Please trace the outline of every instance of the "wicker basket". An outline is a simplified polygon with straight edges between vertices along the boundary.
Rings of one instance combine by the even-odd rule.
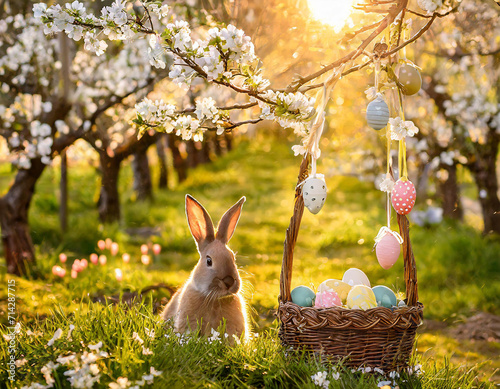
[[[406,217],[398,214],[398,222],[401,235],[404,239],[403,248],[407,307],[393,309],[378,307],[364,311],[359,309],[302,307],[292,303],[290,291],[294,249],[304,208],[300,185],[295,194],[294,211],[286,235],[280,283],[279,310],[280,328],[279,335],[283,344],[295,348],[301,348],[320,353],[329,358],[344,360],[345,365],[351,367],[377,367],[386,371],[404,368],[408,365],[412,350],[417,327],[421,324],[423,317],[423,305],[418,302],[417,280],[415,262],[409,237],[409,225]],[[298,181],[302,182],[307,176],[310,160],[307,156],[301,163]]]

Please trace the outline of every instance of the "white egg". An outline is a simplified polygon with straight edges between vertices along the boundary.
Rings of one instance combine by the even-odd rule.
[[[344,274],[342,280],[344,282],[351,286],[360,285],[364,285],[368,287],[371,287],[370,282],[368,278],[365,273],[360,270],[356,268],[349,268]]]
[[[326,184],[324,180],[317,177],[308,177],[304,182],[302,189],[302,193],[304,204],[311,213],[316,214],[321,210],[324,204],[326,199],[327,189]]]

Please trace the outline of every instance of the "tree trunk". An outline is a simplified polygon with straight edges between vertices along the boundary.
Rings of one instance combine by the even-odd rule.
[[[201,142],[200,147],[201,145],[200,156],[200,162],[203,164],[209,163],[211,162],[210,153],[210,143],[208,138],[203,142]]]
[[[60,207],[59,212],[60,224],[61,232],[64,233],[67,229],[67,224],[68,216],[67,212],[68,198],[68,191],[67,168],[67,157],[66,150],[61,151],[61,163],[60,170],[61,174],[60,181]]]
[[[188,158],[187,156],[188,167],[192,169],[197,167],[200,163],[199,154],[198,150],[196,149],[195,142],[192,140],[187,140],[186,143]]]
[[[233,137],[232,133],[225,132],[224,135],[226,142],[226,149],[229,153],[232,150],[233,146]]]
[[[159,163],[160,170],[159,174],[159,178],[158,187],[168,189],[168,174],[167,161],[165,149],[165,138],[163,133],[159,138],[156,143],[156,147]]]
[[[492,232],[500,234],[500,201],[498,197],[498,181],[496,171],[496,157],[498,153],[498,144],[489,144],[488,146],[493,149],[487,155],[483,155],[468,166],[474,177],[479,193],[479,199],[482,209],[482,213],[484,224],[484,235]]]
[[[138,200],[142,201],[143,200],[150,199],[153,197],[152,188],[152,184],[150,171],[148,158],[147,153],[147,149],[143,150],[142,149],[135,152],[133,156],[132,165],[134,180],[133,188],[136,194]]]
[[[2,232],[2,243],[7,265],[7,273],[18,275],[23,275],[28,273],[31,266],[35,264],[35,255],[28,222],[28,211],[34,192],[36,183],[44,170],[45,166],[40,159],[33,159],[31,168],[26,170],[23,169],[18,171],[14,183],[4,197],[0,198],[0,224]]]
[[[463,216],[463,211],[460,204],[460,193],[457,178],[457,165],[455,164],[451,166],[446,164],[441,164],[440,168],[447,171],[448,175],[447,179],[439,183],[439,190],[440,196],[442,200],[443,216],[446,217],[458,220],[462,220]]]
[[[223,152],[223,143],[227,143],[226,142],[224,138],[221,138],[221,136],[215,135],[213,139],[215,155],[218,157],[222,156]]]
[[[100,196],[98,202],[98,209],[100,220],[104,223],[109,223],[117,221],[120,219],[120,203],[118,187],[119,174],[121,162],[122,160],[116,157],[112,158],[107,155],[106,151],[99,151],[101,171],[101,183]]]
[[[178,182],[181,183],[186,180],[188,167],[187,163],[182,156],[179,149],[179,145],[180,141],[178,141],[172,134],[168,134],[168,145],[171,150],[173,158],[173,164],[178,176]]]

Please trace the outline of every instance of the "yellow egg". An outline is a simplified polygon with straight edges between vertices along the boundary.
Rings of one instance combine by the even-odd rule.
[[[355,285],[348,294],[347,299],[347,307],[353,309],[360,309],[365,310],[377,307],[377,304],[374,292],[373,293],[372,289],[364,285]]]
[[[399,66],[398,73],[398,80],[402,87],[403,93],[406,95],[412,95],[417,93],[421,89],[422,81],[420,74],[417,68],[409,64],[403,64]]]
[[[320,284],[318,288],[318,292],[333,291],[337,293],[343,303],[346,303],[347,296],[352,287],[346,283],[342,281],[335,279],[328,279]]]

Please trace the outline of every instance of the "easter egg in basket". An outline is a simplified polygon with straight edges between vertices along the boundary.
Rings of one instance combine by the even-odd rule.
[[[320,284],[318,288],[318,294],[327,291],[332,291],[337,293],[343,303],[345,303],[348,294],[352,287],[352,286],[340,280],[334,279],[328,279]]]
[[[314,304],[315,296],[316,296],[313,290],[306,286],[300,285],[302,286],[298,286],[291,291],[292,302],[300,306],[305,307],[312,307]]]
[[[395,293],[389,288],[383,285],[378,285],[374,287],[373,286],[372,290],[375,296],[376,300],[378,306],[389,308],[397,306],[397,299]]]
[[[353,309],[360,309],[364,310],[377,307],[375,295],[371,288],[367,286],[363,285],[355,285],[351,290],[348,295],[347,300],[347,307]]]
[[[356,268],[350,268],[345,272],[343,276],[342,281],[352,286],[357,285],[364,285],[368,287],[371,287],[370,282],[368,278],[364,272]]]
[[[341,306],[342,304],[341,300],[339,296],[336,292],[329,290],[322,292],[318,292],[316,295],[315,303],[315,307],[322,308],[326,308],[336,306]]]

